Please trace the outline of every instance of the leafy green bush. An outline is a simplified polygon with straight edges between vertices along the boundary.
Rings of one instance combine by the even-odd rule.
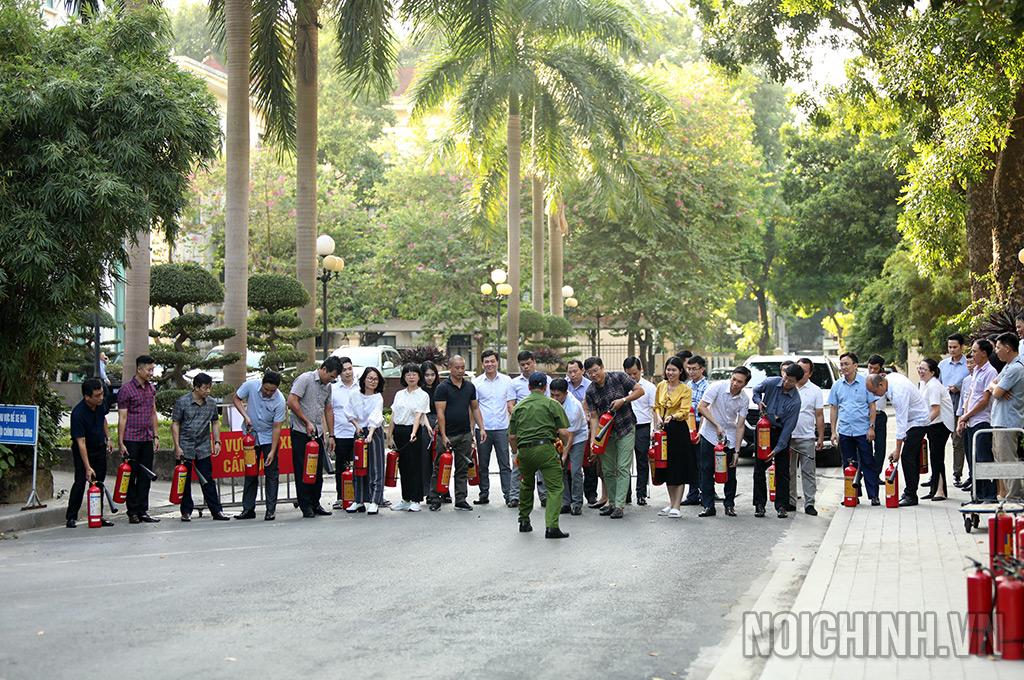
[[[301,321],[294,310],[308,304],[310,299],[306,290],[295,277],[282,274],[256,274],[250,276],[248,282],[248,303],[250,308],[258,312],[248,320],[249,335],[247,346],[251,349],[263,351],[264,355],[260,361],[261,368],[286,373],[286,377],[293,377],[297,366],[304,364],[309,360],[308,354],[295,348],[298,341],[317,335],[316,329],[292,330],[301,327]]]

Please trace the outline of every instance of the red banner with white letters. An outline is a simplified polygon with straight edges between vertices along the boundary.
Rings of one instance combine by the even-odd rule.
[[[215,452],[212,458],[213,478],[218,479],[245,476],[245,468],[242,444],[243,433],[238,431],[221,431],[220,436],[222,446],[219,455]],[[294,474],[290,435],[290,429],[282,428],[277,455],[279,470],[279,474]],[[259,474],[263,475],[263,468],[262,457],[257,457],[260,459]]]

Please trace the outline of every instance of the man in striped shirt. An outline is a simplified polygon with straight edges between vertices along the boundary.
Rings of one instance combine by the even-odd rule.
[[[140,465],[152,469],[154,452],[161,450],[157,433],[158,419],[155,404],[155,389],[151,382],[154,370],[154,361],[149,355],[141,355],[136,358],[136,375],[121,387],[118,393],[118,434],[120,451],[123,458],[131,462],[132,470],[127,493],[126,506],[130,524],[155,523],[161,521],[148,515],[150,478],[140,469]]]
[[[699,429],[701,424],[701,417],[698,407],[704,395],[709,383],[705,376],[706,368],[706,360],[699,355],[692,355],[685,363],[687,373],[689,378],[684,384],[691,388],[692,400],[692,405],[695,415],[696,428]],[[700,490],[703,486],[701,479],[703,472],[700,466],[698,466],[698,481],[696,485],[691,484],[688,494],[681,505],[701,505]]]

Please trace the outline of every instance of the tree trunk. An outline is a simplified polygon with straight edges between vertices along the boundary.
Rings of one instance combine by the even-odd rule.
[[[307,1],[298,3],[296,15],[295,59],[296,117],[296,266],[297,278],[310,295],[310,304],[298,310],[303,328],[314,328],[317,297],[315,274],[316,266],[315,242],[317,237],[317,167],[316,162],[317,146],[318,6],[318,1]],[[309,338],[298,343],[297,348],[307,353],[310,363],[315,363],[315,339]]]
[[[993,198],[993,182],[995,174],[996,153],[987,151],[984,156],[993,163],[985,172],[983,179],[977,184],[969,184],[966,189],[967,216],[965,221],[966,227],[966,242],[970,279],[972,301],[977,301],[988,296],[991,292],[982,279],[989,274],[993,261],[993,230],[995,219],[995,206]]]
[[[550,287],[549,294],[550,298],[549,302],[550,314],[557,316],[564,316],[563,299],[561,291],[563,284],[564,258],[562,223],[564,219],[564,203],[558,201],[558,208],[549,215],[548,223],[549,241],[549,275]]]
[[[225,47],[227,56],[228,86],[225,147],[226,165],[225,244],[224,274],[225,278],[225,326],[236,329],[236,335],[225,340],[225,352],[240,352],[243,359],[224,368],[224,382],[239,388],[245,380],[246,369],[248,245],[249,174],[250,163],[249,98],[249,81],[251,18],[251,3],[246,0],[227,0],[225,7]]]
[[[544,275],[544,180],[535,176],[532,179],[532,306],[535,311],[543,314]],[[535,339],[539,338],[541,334],[536,334]]]
[[[1018,253],[1024,245],[1024,85],[1020,85],[1015,95],[1013,118],[1005,144],[999,155],[993,182],[993,191],[995,210],[995,219],[993,227],[993,269],[998,297],[1001,301],[1020,300],[1024,295],[1024,271],[1019,270]]]
[[[508,299],[506,371],[513,375],[517,369],[517,357],[519,350],[519,318],[521,293],[520,230],[520,197],[521,181],[520,172],[521,150],[521,132],[520,105],[517,93],[512,93],[509,97],[509,113],[507,127],[508,193],[507,233],[508,239],[508,281],[513,291]]]
[[[125,322],[123,368],[123,374],[125,381],[135,374],[135,360],[138,355],[148,354],[149,342],[150,253],[151,236],[148,227],[138,235],[138,246],[129,246],[129,268],[126,274],[125,299]]]
[[[757,345],[759,354],[767,354],[771,337],[770,321],[768,317],[767,300],[766,292],[763,287],[759,286],[754,289],[754,295],[757,302],[759,323],[761,327],[761,333]]]

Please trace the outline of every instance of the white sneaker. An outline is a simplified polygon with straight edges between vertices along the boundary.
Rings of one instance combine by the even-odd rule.
[[[363,503],[353,503],[345,512],[351,513],[355,513],[359,511],[359,509],[363,507]]]
[[[411,504],[410,502],[403,500],[395,505],[390,506],[390,510],[395,511],[402,511],[410,509]]]
[[[378,505],[374,503],[370,503],[366,505],[367,510],[367,514],[374,515],[378,514]]]
[[[420,503],[418,502],[411,502],[408,509],[411,512],[420,512],[421,510]]]

